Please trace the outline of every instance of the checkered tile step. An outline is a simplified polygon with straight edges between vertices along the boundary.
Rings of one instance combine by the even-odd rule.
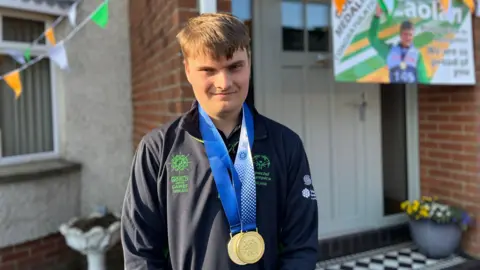
[[[456,256],[449,258],[437,260],[427,258],[422,254],[418,252],[416,247],[411,242],[394,246],[371,251],[363,253],[345,257],[318,263],[316,270],[410,270],[414,269],[431,270],[436,270],[445,269],[462,263],[466,261],[464,258]]]

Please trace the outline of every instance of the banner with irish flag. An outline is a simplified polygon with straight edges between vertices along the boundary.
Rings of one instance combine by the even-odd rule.
[[[438,85],[475,85],[475,69],[471,9],[462,1],[448,1],[444,3],[440,1],[428,0],[347,0],[340,13],[332,8],[333,53],[334,71],[336,80],[342,82],[383,83],[412,83]]]

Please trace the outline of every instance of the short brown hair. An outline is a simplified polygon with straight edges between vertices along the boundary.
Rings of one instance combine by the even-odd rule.
[[[183,29],[178,33],[176,37],[180,45],[182,53],[185,59],[189,57],[196,57],[200,55],[209,56],[218,59],[222,57],[230,59],[237,50],[245,49],[250,56],[250,38],[248,29],[244,23],[234,16],[226,13],[206,13],[189,19]]]

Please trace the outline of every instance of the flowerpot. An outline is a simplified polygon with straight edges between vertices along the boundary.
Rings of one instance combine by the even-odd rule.
[[[68,246],[86,256],[88,264],[88,270],[106,270],[105,255],[109,249],[120,241],[120,219],[118,215],[112,214],[107,214],[105,215],[94,213],[85,218],[76,217],[66,223],[61,225],[59,230],[64,237]]]
[[[409,225],[412,239],[419,249],[419,252],[430,258],[439,259],[447,257],[455,253],[460,246],[462,231],[460,227],[456,224],[451,223],[447,224],[440,224],[430,220],[410,220]]]

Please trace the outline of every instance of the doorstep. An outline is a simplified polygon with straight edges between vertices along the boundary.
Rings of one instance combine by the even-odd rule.
[[[453,270],[469,270],[480,269],[480,261],[474,261],[458,255],[453,255],[447,258],[438,260],[430,259],[419,253],[417,247],[411,242],[407,242],[390,246],[350,255],[319,262],[317,266],[316,270],[332,270],[336,269],[341,270],[409,270],[413,269],[432,270],[440,270],[444,269]]]

